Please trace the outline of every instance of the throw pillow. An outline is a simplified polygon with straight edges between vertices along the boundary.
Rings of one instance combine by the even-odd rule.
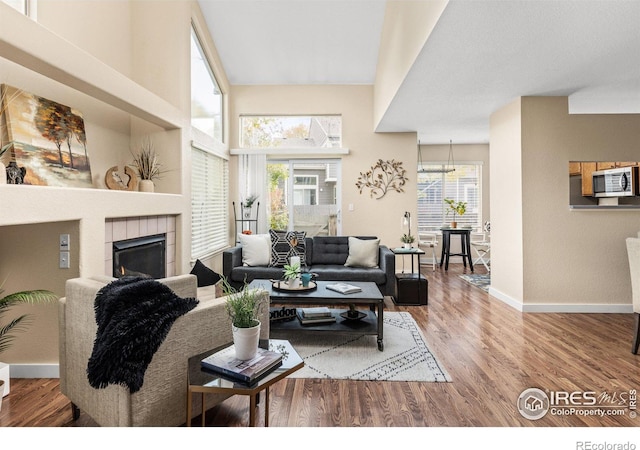
[[[216,284],[217,282],[221,280],[221,276],[206,266],[198,259],[190,273],[197,276],[197,286],[202,287]]]
[[[242,247],[242,262],[244,266],[268,266],[270,261],[271,243],[269,234],[257,234],[253,235],[241,234],[237,236]]]
[[[378,259],[380,239],[376,239],[364,240],[353,237],[349,237],[349,253],[346,261],[344,265],[348,267],[378,268]]]
[[[271,261],[269,265],[272,267],[282,267],[289,263],[290,256],[299,256],[302,267],[306,265],[306,249],[305,242],[306,232],[305,232],[270,230],[271,242]]]

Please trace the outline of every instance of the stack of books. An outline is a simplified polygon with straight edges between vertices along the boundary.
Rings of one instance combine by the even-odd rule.
[[[298,318],[303,325],[319,324],[324,323],[328,323],[335,322],[336,318],[331,312],[329,308],[325,307],[315,307],[313,308],[298,308],[297,313]]]
[[[252,384],[264,377],[282,365],[283,357],[281,353],[259,348],[258,352],[254,358],[250,360],[240,360],[236,358],[235,347],[232,345],[201,360],[201,364],[202,368],[216,372],[231,380],[238,381],[248,384]]]

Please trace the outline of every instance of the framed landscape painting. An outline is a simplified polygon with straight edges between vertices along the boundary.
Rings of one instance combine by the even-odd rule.
[[[51,100],[15,88],[5,84],[1,86],[3,92],[7,138],[12,144],[12,158],[18,166],[27,169],[22,183],[31,185],[93,188],[83,116],[79,111]]]

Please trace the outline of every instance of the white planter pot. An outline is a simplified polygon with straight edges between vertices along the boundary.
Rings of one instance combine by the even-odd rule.
[[[295,278],[287,280],[288,287],[291,289],[296,289],[300,287],[300,278],[298,277]]]
[[[0,361],[0,380],[4,381],[4,392],[1,386],[0,389],[0,398],[2,398],[9,394],[10,388],[10,368],[9,364],[4,363]]]
[[[139,183],[139,191],[142,192],[154,192],[155,188],[153,181],[149,180],[140,180]]]
[[[256,356],[259,342],[260,328],[260,322],[257,326],[249,328],[239,328],[232,326],[234,344],[237,358],[241,360],[250,360]]]
[[[405,249],[409,249],[411,248],[411,244],[409,243],[404,243],[404,247]]]

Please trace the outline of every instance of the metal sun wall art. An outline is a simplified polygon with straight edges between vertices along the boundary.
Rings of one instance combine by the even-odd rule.
[[[380,158],[372,168],[364,173],[361,172],[355,185],[359,190],[361,195],[364,188],[370,188],[370,197],[380,199],[385,196],[388,191],[392,189],[400,193],[404,192],[403,187],[408,179],[405,175],[406,171],[402,166],[402,162],[393,160],[384,161]]]
[[[83,116],[79,111],[51,100],[28,93],[7,85],[1,85],[7,94],[3,98],[12,98],[11,102],[5,106],[8,139],[13,145],[12,159],[26,171],[21,181],[25,184],[45,186],[92,187],[92,181]]]

